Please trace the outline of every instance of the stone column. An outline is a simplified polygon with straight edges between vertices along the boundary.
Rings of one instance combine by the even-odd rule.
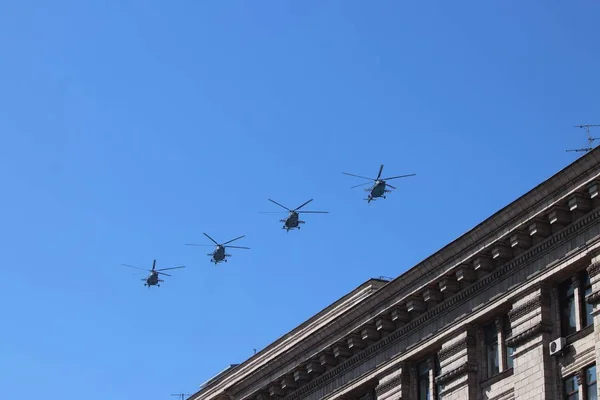
[[[550,308],[551,302],[551,295],[549,286],[542,282],[531,292],[514,303],[509,315],[512,333],[507,342],[508,346],[515,348],[514,357],[514,395],[516,399],[545,400],[556,400],[556,381],[558,374],[556,363],[549,354],[549,344],[552,339],[551,334],[553,330]]]
[[[395,400],[408,399],[410,386],[408,368],[405,363],[400,363],[397,369],[384,376],[379,379],[379,383],[375,390],[377,396],[377,400]]]
[[[588,303],[594,306],[592,314],[594,322],[594,334],[597,377],[597,381],[600,382],[600,254],[593,255],[591,264],[587,269],[592,286],[592,293],[587,296],[585,300]],[[600,385],[598,385],[598,396],[600,399]]]
[[[436,383],[441,386],[440,398],[443,400],[475,400],[477,396],[478,383],[476,374],[477,370],[476,347],[475,335],[473,329],[468,329],[454,337],[442,345],[442,349],[438,352],[438,357],[440,364],[440,375],[436,379]]]

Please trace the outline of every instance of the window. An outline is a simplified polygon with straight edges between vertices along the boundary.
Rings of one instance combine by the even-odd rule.
[[[577,376],[571,376],[563,380],[565,381],[563,382],[564,392],[564,400],[579,400],[579,385],[577,381]]]
[[[435,368],[434,372],[435,372],[434,376],[440,376],[441,374],[441,367],[439,358],[436,353],[435,358]],[[435,398],[436,400],[440,400],[441,398],[441,392],[443,389],[443,385],[439,384],[436,384],[435,389]]]
[[[590,280],[589,274],[585,271],[582,277],[582,285],[583,295],[581,299],[582,305],[582,329],[593,324],[593,318],[592,313],[593,309],[593,305],[589,304],[585,301],[585,297],[592,293],[592,286]]]
[[[560,295],[561,321],[562,336],[567,336],[576,332],[577,331],[576,316],[576,304],[574,287],[570,278],[560,285],[559,291]]]
[[[418,400],[431,400],[430,385],[430,370],[428,360],[426,360],[418,364],[417,369],[418,393]]]
[[[578,373],[568,377],[563,380],[564,393],[563,398],[569,400],[579,400],[579,396],[580,390],[585,400],[597,400],[597,383],[596,366],[592,365],[579,371]]]
[[[510,347],[506,345],[506,340],[511,336],[512,332],[509,319],[506,317],[504,325],[504,337],[503,335],[504,346],[506,346],[505,359],[505,369],[510,369],[514,367],[514,361],[512,357],[515,351],[515,347]]]
[[[596,366],[595,365],[588,367],[585,371],[585,380],[587,396],[587,400],[597,400],[597,383]]]
[[[487,372],[487,378],[492,377],[500,372],[499,367],[499,357],[498,334],[495,321],[489,324],[484,326],[484,336],[486,356]]]

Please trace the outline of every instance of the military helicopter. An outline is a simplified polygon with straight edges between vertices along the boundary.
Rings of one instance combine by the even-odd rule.
[[[160,279],[158,275],[161,274],[167,276],[172,276],[168,274],[160,271],[175,269],[184,268],[186,266],[170,267],[172,268],[155,269],[156,263],[154,259],[152,269],[148,270],[143,268],[126,264],[121,264],[124,266],[151,272],[150,276],[141,280],[145,281],[144,286],[150,287],[155,285],[160,288],[160,282],[164,282],[164,280]]]
[[[202,233],[207,237],[218,247],[214,252],[207,254],[212,257],[210,261],[216,265],[221,261],[227,262],[226,257],[230,257],[231,255],[225,253],[225,248],[249,249],[249,247],[233,246],[226,246],[230,243],[246,236],[244,235],[236,238],[221,244],[218,243],[206,233]],[[191,244],[185,244],[191,246],[211,246],[213,245]]]
[[[329,213],[325,211],[298,211],[303,207],[314,200],[311,199],[294,209],[290,209],[274,201],[275,200],[267,199],[277,205],[287,210],[288,210],[289,214],[287,218],[281,220],[279,221],[284,223],[282,229],[286,229],[287,233],[291,229],[300,229],[299,224],[303,224],[306,222],[299,220],[299,213]]]
[[[369,203],[379,197],[386,198],[385,194],[392,191],[385,188],[388,187],[395,189],[397,188],[389,184],[385,181],[405,177],[414,176],[417,174],[411,174],[391,177],[385,178],[381,178],[381,176],[384,165],[381,165],[379,171],[377,178],[370,178],[343,172],[343,174],[351,176],[357,177],[374,181],[374,184],[370,187],[364,190],[370,192],[367,199],[364,199]],[[368,184],[370,183],[366,183],[352,186],[354,188]]]

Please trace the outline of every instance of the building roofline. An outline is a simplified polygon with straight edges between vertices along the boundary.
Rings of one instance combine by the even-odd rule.
[[[287,339],[293,337],[302,330],[306,328],[352,297],[363,290],[371,286],[374,290],[369,295],[373,293],[392,281],[380,278],[370,278],[323,309],[270,344],[266,347],[250,357],[241,363],[235,364],[231,364],[226,368],[212,377],[202,384],[199,391],[191,396],[190,398],[197,396],[207,389],[213,384],[231,374],[250,363],[254,360],[259,358],[282,343]]]
[[[563,168],[461,235],[391,281],[384,284],[387,290],[377,290],[369,294],[367,301],[361,301],[358,305],[345,310],[346,315],[355,314],[359,308],[372,309],[374,305],[391,300],[390,296],[397,297],[401,292],[412,291],[419,286],[425,285],[434,274],[443,272],[443,268],[469,253],[476,250],[478,246],[482,249],[489,244],[490,240],[505,235],[508,229],[513,229],[518,221],[534,215],[541,209],[545,208],[557,196],[561,197],[575,179],[582,180],[586,174],[590,177],[592,169],[597,169],[600,162],[600,149],[596,148]],[[271,355],[265,356],[267,352],[283,341],[322,317],[339,304],[373,280],[369,280],[336,302],[332,304],[243,363],[232,369],[224,376],[193,396],[194,398],[222,383],[224,389],[250,378],[258,370],[265,368]],[[226,378],[260,357],[265,355],[264,360],[260,360],[253,372],[248,371],[248,375],[244,374],[245,378],[240,375],[229,382]],[[286,352],[290,351],[289,347]]]

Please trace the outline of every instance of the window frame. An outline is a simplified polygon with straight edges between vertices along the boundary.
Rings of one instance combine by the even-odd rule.
[[[577,281],[578,283],[577,274],[560,283],[558,288],[560,316],[560,324],[561,336],[566,337],[576,333],[578,330],[577,296]],[[571,326],[571,318],[575,325]],[[566,314],[567,308],[569,311],[569,315]]]
[[[416,376],[417,380],[416,384],[417,388],[417,399],[421,400],[422,397],[421,388],[422,381],[426,383],[425,395],[425,399],[432,399],[431,387],[430,383],[431,379],[432,371],[429,358],[427,358],[417,363],[416,368]],[[424,371],[423,373],[420,371]]]
[[[500,361],[501,357],[501,350],[498,338],[498,328],[496,320],[494,320],[482,326],[484,349],[485,356],[486,374],[487,379],[499,374],[502,370]],[[491,363],[490,352],[491,348],[495,348],[493,356],[496,365],[491,370]]]

